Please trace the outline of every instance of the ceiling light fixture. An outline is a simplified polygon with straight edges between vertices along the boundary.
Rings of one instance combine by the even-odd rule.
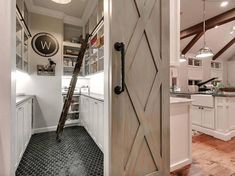
[[[210,57],[214,55],[212,51],[209,47],[206,47],[206,24],[205,17],[206,13],[205,4],[205,0],[203,0],[203,31],[204,37],[203,35],[204,41],[203,48],[201,48],[198,52],[196,56],[196,58],[206,58]]]
[[[73,0],[51,0],[54,2],[60,4],[67,4],[71,2]]]
[[[220,6],[222,7],[226,7],[228,5],[228,1],[224,1],[222,2],[221,2]]]

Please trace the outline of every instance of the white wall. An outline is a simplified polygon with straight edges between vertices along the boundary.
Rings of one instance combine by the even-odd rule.
[[[33,129],[42,128],[56,126],[58,122],[62,108],[62,98],[61,89],[62,83],[61,79],[62,75],[62,52],[63,30],[63,22],[62,20],[46,16],[30,13],[30,22],[31,22],[30,26],[31,32],[33,36],[39,32],[46,32],[50,33],[55,36],[59,43],[59,49],[58,53],[54,56],[52,58],[53,61],[56,62],[56,76],[38,76],[36,70],[38,64],[46,65],[48,63],[47,58],[37,55],[32,49],[30,44],[29,50],[30,66],[30,76],[24,75],[26,76],[18,76],[17,83],[17,93],[22,93],[34,95],[36,96],[35,108],[35,112],[33,122]]]
[[[91,93],[101,94],[104,95],[104,72],[101,72],[90,76],[88,76],[89,80],[90,90]]]
[[[228,85],[231,86],[235,87],[235,60],[231,60],[227,62],[227,71]]]
[[[180,63],[180,64],[178,68],[178,86],[182,92],[188,92],[188,62],[184,62]]]
[[[223,82],[226,87],[228,84],[228,65],[226,61],[225,61],[223,65]]]
[[[83,86],[89,86],[89,80],[88,78],[80,77],[79,77],[77,81],[76,87],[78,90]],[[69,86],[71,80],[71,76],[63,76],[62,79],[62,88],[66,87],[70,87]]]
[[[15,14],[15,4],[16,4],[15,0],[8,1],[0,0],[0,27],[1,25],[0,32],[1,32],[0,39],[1,44],[0,51],[1,55],[0,64],[0,176],[10,176],[14,174],[13,168],[13,164],[15,160],[14,155],[14,138],[15,114],[15,77],[14,79],[15,73],[15,53],[16,55],[15,46],[15,31],[16,27]]]
[[[203,73],[203,80],[201,81],[205,81],[211,79],[211,59],[204,59],[203,61],[202,59],[203,69],[202,67]]]

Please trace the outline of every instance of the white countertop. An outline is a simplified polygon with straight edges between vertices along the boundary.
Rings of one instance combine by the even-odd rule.
[[[20,96],[16,96],[16,105],[18,105],[24,102],[29,99],[35,97],[32,95],[24,95]]]
[[[184,103],[191,103],[193,100],[192,99],[182,98],[170,97],[170,104]]]
[[[90,94],[84,93],[82,93],[80,94],[94,99],[101,101],[104,101],[104,95],[103,94],[89,93]]]

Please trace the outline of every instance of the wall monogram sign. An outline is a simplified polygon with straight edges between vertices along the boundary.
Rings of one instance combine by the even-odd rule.
[[[57,40],[54,36],[50,34],[45,32],[40,32],[42,33],[37,33],[32,39],[32,40],[31,44],[34,51],[39,55],[45,57],[51,57],[55,55],[58,51],[59,47],[59,44]]]

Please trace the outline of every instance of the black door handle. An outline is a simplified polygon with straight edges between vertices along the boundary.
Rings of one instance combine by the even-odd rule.
[[[125,91],[125,46],[123,42],[116,42],[114,45],[114,49],[117,51],[121,52],[121,85],[119,85],[114,88],[114,92],[118,95]]]

